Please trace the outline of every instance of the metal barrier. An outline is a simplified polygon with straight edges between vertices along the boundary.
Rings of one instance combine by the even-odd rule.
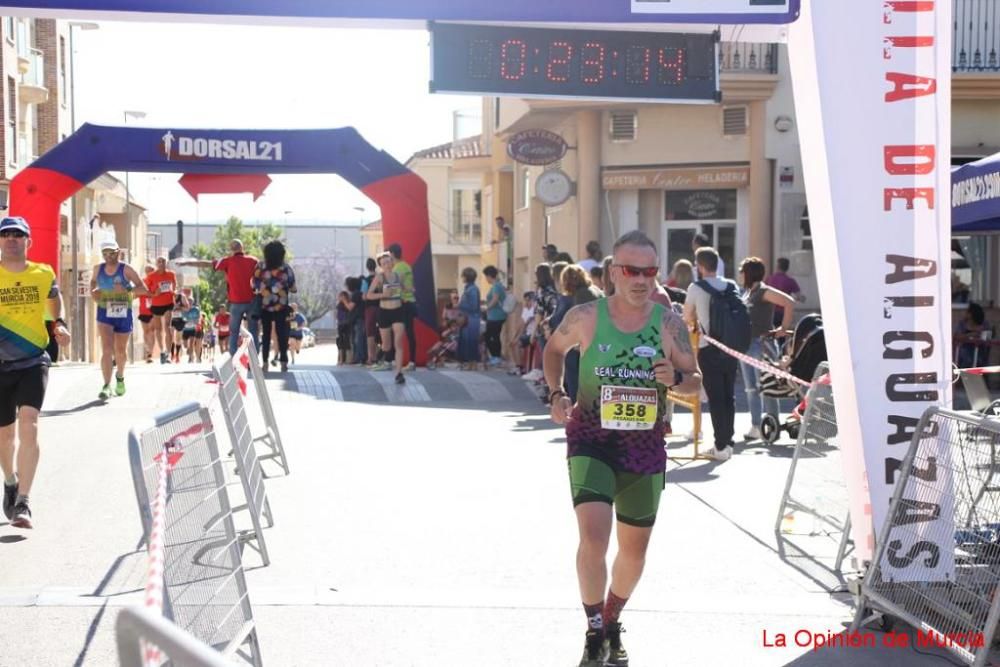
[[[850,522],[847,492],[837,439],[838,430],[832,383],[829,378],[827,362],[821,362],[815,371],[812,384],[806,395],[806,410],[797,428],[796,445],[778,510],[775,532],[780,557],[787,559],[786,547],[791,547],[804,557],[819,565],[821,558],[831,558],[827,548],[836,543],[832,568],[826,568],[841,584],[842,565],[849,546]]]
[[[241,541],[250,545],[260,553],[264,566],[270,563],[261,523],[262,515],[270,528],[274,525],[273,518],[264,483],[264,475],[254,448],[248,420],[244,398],[246,387],[245,382],[236,371],[233,359],[227,355],[215,362],[213,369],[219,384],[219,398],[220,404],[237,464],[237,471],[243,487],[246,503],[235,508],[234,511],[249,510],[253,529],[241,531]]]
[[[134,427],[129,433],[129,456],[138,505],[147,543],[153,526],[151,503],[160,485],[162,458],[169,457],[171,464],[167,478],[163,517],[163,612],[166,617],[197,638],[228,656],[236,655],[255,665],[260,665],[260,652],[242,564],[239,538],[235,528],[224,473],[213,426],[208,409],[197,403],[189,403],[155,417],[152,422]]]
[[[233,667],[231,663],[220,653],[212,649],[190,634],[152,610],[138,607],[123,608],[118,615],[115,624],[116,640],[119,663],[120,667],[145,667],[142,643],[150,643],[157,647],[165,659],[169,660],[175,665],[183,665],[187,667]]]
[[[256,349],[248,333],[245,338],[245,342],[237,351],[237,358],[236,362],[248,370],[252,378],[266,429],[265,433],[254,438],[253,442],[262,442],[270,449],[269,453],[258,455],[259,460],[276,459],[283,469],[285,474],[289,474],[289,468],[286,454],[280,436],[276,420],[269,396],[264,378],[264,370],[261,365]]]
[[[859,604],[851,629],[856,631],[870,609],[901,619],[917,629],[919,643],[944,647],[970,665],[985,665],[1000,614],[1000,420],[972,412],[959,412],[931,406],[920,419],[902,465],[886,520],[879,531],[873,564],[863,582]]]

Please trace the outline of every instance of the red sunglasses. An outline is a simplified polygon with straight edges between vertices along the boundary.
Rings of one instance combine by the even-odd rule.
[[[619,267],[627,277],[635,277],[642,276],[648,278],[653,278],[659,273],[659,267],[655,266],[639,267],[623,264],[616,264],[612,266]]]

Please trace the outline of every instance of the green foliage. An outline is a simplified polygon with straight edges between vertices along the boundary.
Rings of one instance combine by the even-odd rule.
[[[282,229],[272,224],[251,227],[245,226],[239,218],[233,216],[217,229],[214,240],[209,244],[197,244],[191,248],[191,255],[199,259],[218,259],[229,255],[229,245],[233,239],[241,239],[246,254],[261,258],[263,246],[273,240],[285,241]],[[202,308],[209,312],[215,312],[227,302],[227,284],[224,274],[210,269],[200,269],[200,283],[197,289],[200,293]]]

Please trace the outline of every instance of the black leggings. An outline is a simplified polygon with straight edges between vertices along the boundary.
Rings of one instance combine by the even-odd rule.
[[[486,346],[491,357],[500,357],[502,349],[501,338],[501,331],[504,324],[505,320],[488,320],[486,324],[486,330],[484,336]]]
[[[414,321],[417,315],[417,308],[415,302],[404,302],[402,306],[403,321],[409,350],[409,363],[415,363],[416,355],[416,342],[415,325]]]
[[[263,333],[261,342],[262,354],[262,362],[265,367],[268,362],[272,328],[272,323],[276,330],[279,350],[279,359],[281,363],[287,363],[288,359],[289,333],[290,329],[287,317],[288,313],[287,308],[276,311],[262,310],[261,315]]]

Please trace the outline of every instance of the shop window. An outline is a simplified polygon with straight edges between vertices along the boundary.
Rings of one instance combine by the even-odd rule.
[[[986,305],[990,301],[987,289],[989,282],[989,236],[960,236],[952,237],[951,248],[951,279],[953,304],[960,305],[974,302]]]

